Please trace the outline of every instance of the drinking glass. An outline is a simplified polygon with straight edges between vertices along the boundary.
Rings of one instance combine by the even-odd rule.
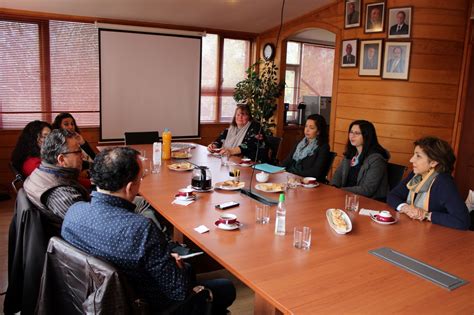
[[[345,199],[345,210],[348,211],[352,211],[357,212],[359,208],[359,196],[354,194],[346,194]]]
[[[229,156],[225,154],[222,154],[221,157],[221,166],[228,166],[229,158]]]
[[[295,227],[294,230],[294,239],[293,243],[294,247],[300,249],[309,250],[311,246],[311,228],[307,227]]]
[[[267,205],[259,204],[257,205],[256,206],[256,223],[261,224],[268,224],[270,221],[269,210],[269,206]]]

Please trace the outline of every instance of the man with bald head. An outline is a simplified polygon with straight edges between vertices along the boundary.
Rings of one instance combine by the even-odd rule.
[[[343,57],[343,64],[355,64],[355,57],[352,53],[352,48],[353,50],[351,43],[348,43],[345,48],[346,53]]]

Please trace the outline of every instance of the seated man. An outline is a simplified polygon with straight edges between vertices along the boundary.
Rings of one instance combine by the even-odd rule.
[[[75,137],[75,134],[61,129],[57,129],[52,131],[45,139],[41,149],[41,164],[25,181],[23,186],[28,197],[50,220],[55,225],[60,226],[63,219],[70,205],[78,201],[90,200],[89,193],[78,181],[79,176],[82,166],[82,152],[79,144]]]
[[[97,186],[97,192],[92,192],[92,200],[88,202],[79,202],[71,206],[64,219],[61,235],[64,239],[87,253],[105,259],[114,264],[127,275],[129,280],[135,288],[149,303],[153,312],[158,312],[177,302],[185,299],[194,284],[189,269],[184,266],[179,256],[171,253],[164,237],[155,224],[141,215],[134,213],[135,206],[132,202],[139,191],[143,170],[137,151],[130,148],[119,147],[105,150],[96,156],[91,172],[92,179]],[[229,280],[223,279],[205,281],[201,284],[211,289],[214,297],[213,306],[213,314],[224,314],[235,298],[235,288]]]

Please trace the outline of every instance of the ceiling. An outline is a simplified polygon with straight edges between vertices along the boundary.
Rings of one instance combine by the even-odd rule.
[[[0,8],[24,10],[82,16],[118,19],[149,22],[216,29],[258,33],[262,32],[279,25],[282,0],[0,0]],[[338,1],[336,0],[286,0],[284,12],[284,22],[294,19],[307,13]]]

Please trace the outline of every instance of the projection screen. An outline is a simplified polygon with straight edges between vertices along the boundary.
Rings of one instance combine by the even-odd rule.
[[[165,127],[172,131],[173,138],[191,138],[199,136],[201,64],[201,36],[178,35],[107,29],[99,25],[100,67],[100,141],[110,141],[123,140],[125,131],[160,131],[160,136]]]

